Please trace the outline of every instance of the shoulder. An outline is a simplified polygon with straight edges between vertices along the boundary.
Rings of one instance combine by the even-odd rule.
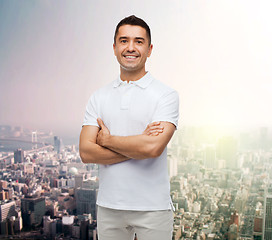
[[[111,82],[104,86],[94,91],[90,96],[89,101],[91,100],[96,101],[94,100],[99,101],[97,100],[102,99],[109,94],[109,92],[113,89],[113,85],[114,81]]]
[[[174,89],[162,82],[152,77],[152,82],[151,82],[149,90],[154,93],[160,97],[166,96],[168,95],[172,95],[174,97],[178,97],[178,92]]]

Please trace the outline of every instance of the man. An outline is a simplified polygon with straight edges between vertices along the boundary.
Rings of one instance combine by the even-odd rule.
[[[80,155],[83,162],[100,164],[99,173],[99,190],[97,202],[98,208],[97,220],[99,240],[133,240],[136,232],[138,240],[168,240],[172,239],[173,214],[171,210],[172,203],[170,197],[169,179],[167,168],[167,154],[166,147],[176,129],[178,120],[178,96],[177,92],[156,80],[145,69],[146,60],[151,55],[152,49],[150,30],[147,24],[141,19],[131,15],[121,21],[116,28],[113,47],[115,56],[120,65],[120,77],[112,83],[96,91],[91,97],[87,105],[83,126],[80,137]]]

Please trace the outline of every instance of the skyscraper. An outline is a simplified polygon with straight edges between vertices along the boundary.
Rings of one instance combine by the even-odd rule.
[[[57,136],[54,136],[54,148],[56,152],[57,150],[57,153],[60,153],[62,147],[62,143],[61,139]]]
[[[76,175],[75,176],[75,189],[80,187],[81,189],[83,181],[84,177],[83,174],[78,174]]]
[[[22,199],[21,200],[21,206],[23,221],[24,226],[30,226],[34,225],[37,226],[41,224],[43,217],[45,213],[45,198],[41,197],[26,197]]]
[[[272,240],[272,183],[269,183],[269,184],[265,191],[264,206],[264,211],[262,237],[263,240]]]
[[[84,213],[88,214],[91,213],[92,216],[95,220],[96,218],[96,206],[97,190],[93,189],[82,188],[78,188],[75,190],[76,206],[77,214],[80,215],[84,214]]]
[[[17,211],[16,213],[15,209],[16,205],[15,206],[15,201],[10,201],[8,202],[0,202],[0,222],[2,222],[9,219],[12,216],[16,216]]]
[[[18,150],[14,151],[14,163],[22,163],[24,159],[24,151],[21,149],[16,149]]]
[[[173,176],[177,176],[178,172],[178,161],[176,156],[168,155],[168,165],[169,177],[172,178]]]
[[[216,151],[214,146],[212,145],[208,145],[210,146],[206,146],[204,152],[204,164],[206,168],[217,168],[218,166],[216,159]]]
[[[18,215],[15,209],[16,208],[15,201],[10,201],[8,202],[4,201],[0,201],[0,235],[9,234],[9,233],[12,234],[14,229],[12,225],[11,229],[9,223],[10,219],[14,219],[14,221],[16,216]]]

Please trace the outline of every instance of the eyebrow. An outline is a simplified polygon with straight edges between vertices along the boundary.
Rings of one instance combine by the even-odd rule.
[[[145,41],[145,38],[141,37],[137,37],[134,39],[138,40],[142,40]],[[119,40],[126,39],[127,39],[129,38],[125,36],[121,36],[120,38],[119,36]]]

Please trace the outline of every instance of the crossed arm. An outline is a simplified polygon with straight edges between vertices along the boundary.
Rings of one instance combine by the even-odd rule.
[[[101,119],[97,119],[101,129],[95,126],[84,126],[81,130],[79,147],[81,159],[85,163],[112,164],[125,161],[131,158],[138,159],[154,158],[160,155],[170,140],[175,130],[175,127],[172,123],[166,122],[153,123],[149,124],[143,133],[139,135],[122,137],[124,136],[112,136],[109,131]]]

